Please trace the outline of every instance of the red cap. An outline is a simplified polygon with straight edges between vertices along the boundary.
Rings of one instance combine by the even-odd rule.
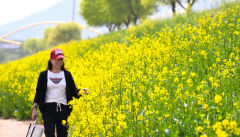
[[[51,52],[51,56],[50,54],[51,58],[51,59],[58,60],[56,59],[64,58],[64,55],[62,50],[60,49],[53,49]]]

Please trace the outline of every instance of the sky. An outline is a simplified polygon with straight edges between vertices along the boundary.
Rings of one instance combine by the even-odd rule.
[[[218,7],[222,0],[198,0],[197,3],[194,4],[192,8],[193,11],[199,11],[207,9],[215,8]],[[170,17],[172,17],[172,11],[170,6],[168,6],[170,5],[166,6],[163,5],[158,7],[158,11],[157,14],[154,14],[149,17],[152,19],[162,19]],[[185,10],[181,7],[178,5],[177,4],[176,9],[177,14],[181,13],[185,13]],[[183,2],[184,7],[188,7],[187,6],[186,0],[182,0]],[[232,0],[227,0],[230,1],[234,1]]]
[[[6,24],[7,23],[12,22],[30,15],[34,13],[48,8],[52,6],[61,1],[62,0],[0,0],[0,25]]]
[[[41,11],[45,9],[49,8],[57,3],[61,1],[62,0],[0,0],[0,25],[6,24],[20,19],[30,15],[36,12]],[[212,7],[213,3],[213,1],[222,1],[220,0],[199,0],[198,4],[195,4],[197,9],[197,10],[208,9]],[[164,6],[166,7],[161,8],[162,11],[161,12],[157,14],[152,16],[152,18],[163,18],[171,16],[172,13],[170,7]],[[177,12],[183,12],[183,9],[178,6],[177,8]],[[162,17],[157,17],[157,16],[161,16]]]

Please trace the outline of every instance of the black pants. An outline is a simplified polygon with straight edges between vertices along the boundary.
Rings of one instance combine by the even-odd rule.
[[[46,103],[44,107],[44,112],[43,110],[42,115],[44,123],[45,133],[46,137],[55,137],[55,125],[57,129],[57,137],[67,137],[67,126],[65,126],[62,124],[62,120],[67,120],[68,114],[68,107],[65,105],[61,104],[61,107],[56,105],[58,104],[56,103]]]

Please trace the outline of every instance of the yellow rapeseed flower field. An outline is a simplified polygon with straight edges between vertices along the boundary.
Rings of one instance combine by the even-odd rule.
[[[240,52],[240,41],[239,37],[240,27],[240,7],[237,5],[229,9],[213,13],[209,12],[209,14],[197,20],[196,25],[186,24],[179,24],[174,27],[165,27],[158,31],[156,35],[152,36],[147,34],[145,36],[138,38],[133,35],[128,37],[126,43],[113,42],[102,44],[98,49],[88,49],[90,43],[95,41],[88,40],[80,42],[73,42],[57,47],[63,49],[66,57],[65,64],[68,70],[72,73],[77,86],[81,88],[85,87],[89,89],[89,95],[85,95],[79,99],[75,99],[69,103],[73,106],[73,111],[68,119],[69,131],[71,137],[90,136],[177,136],[197,136],[201,137],[212,136],[240,136],[240,108],[239,104],[240,98],[239,92],[240,82],[240,62],[239,58]],[[31,103],[34,97],[38,74],[46,68],[49,57],[50,51],[45,51],[35,55],[27,57],[23,59],[0,65],[0,107],[0,112],[3,115],[13,115],[20,118],[29,117],[31,113]],[[66,125],[66,120],[62,122]]]

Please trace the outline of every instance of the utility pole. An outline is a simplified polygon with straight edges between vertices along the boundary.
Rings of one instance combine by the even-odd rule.
[[[73,7],[72,18],[72,22],[74,22],[75,18],[75,4],[76,0],[73,0]]]

